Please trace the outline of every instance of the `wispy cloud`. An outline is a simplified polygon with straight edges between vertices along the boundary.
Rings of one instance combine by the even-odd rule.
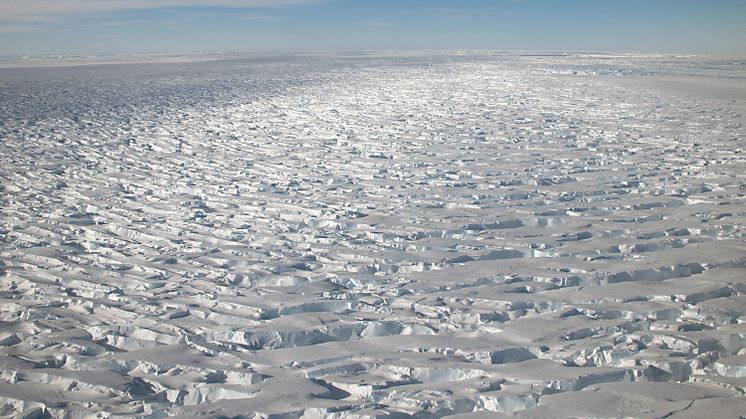
[[[44,27],[36,25],[20,24],[0,24],[0,33],[19,33],[38,32],[46,30]]]
[[[385,28],[392,27],[396,26],[394,24],[387,22],[369,22],[364,24],[365,26],[374,27]]]
[[[431,6],[433,7],[424,7],[423,10],[431,14],[453,19],[463,19],[468,18],[479,12],[472,9],[464,8]],[[491,12],[491,16],[513,17],[520,16],[526,16],[530,15],[528,12],[515,10],[502,10],[498,12]],[[530,0],[509,0],[508,4],[528,2]]]
[[[96,24],[99,26],[122,26],[139,25],[151,23],[151,21],[146,19],[128,19],[124,20],[115,20],[103,22]]]
[[[282,7],[318,3],[325,0],[0,0],[0,21],[9,22],[27,22],[43,20],[52,20],[70,16],[78,16],[90,14],[122,11],[167,8],[192,7],[258,8],[265,8]]]
[[[466,10],[456,8],[448,7],[426,7],[426,10],[438,14],[454,17],[458,16],[459,17],[466,15]]]
[[[249,21],[272,22],[278,21],[279,20],[276,16],[259,14],[250,14],[248,15],[244,15],[239,18],[240,20]]]

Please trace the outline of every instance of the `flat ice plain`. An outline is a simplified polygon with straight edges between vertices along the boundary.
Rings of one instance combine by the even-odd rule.
[[[0,412],[6,416],[71,418],[84,417],[237,417],[318,418],[554,417],[727,418],[746,414],[746,154],[746,61],[649,55],[578,54],[574,55],[463,52],[209,57],[194,61],[71,65],[62,58],[52,66],[0,67]]]

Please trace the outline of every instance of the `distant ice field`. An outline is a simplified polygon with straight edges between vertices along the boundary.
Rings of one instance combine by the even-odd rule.
[[[156,57],[0,59],[0,416],[65,418],[104,417],[390,418],[545,417],[735,418],[746,413],[746,125],[746,59],[627,54],[552,54],[462,51],[339,54],[227,55]]]

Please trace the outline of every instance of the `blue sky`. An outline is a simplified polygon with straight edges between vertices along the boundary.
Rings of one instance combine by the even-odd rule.
[[[204,51],[268,51],[455,48],[685,52],[746,55],[746,0],[272,0],[0,0],[0,54],[175,52]]]

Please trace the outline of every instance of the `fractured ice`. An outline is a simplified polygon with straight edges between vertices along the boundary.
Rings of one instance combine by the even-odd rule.
[[[745,62],[659,56],[542,56],[477,52],[225,57],[212,61],[0,68],[0,414],[78,418],[93,414],[159,417],[174,415],[269,417],[439,417],[480,411],[525,417],[734,417],[746,411],[746,248],[744,241],[746,166],[743,149],[746,127]]]

